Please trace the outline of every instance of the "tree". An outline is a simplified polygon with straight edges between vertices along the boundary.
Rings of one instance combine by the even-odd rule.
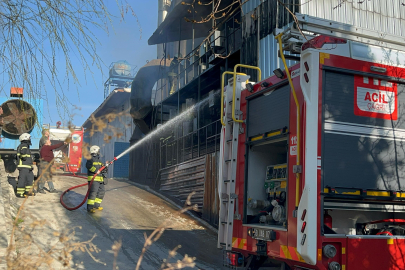
[[[0,34],[0,75],[3,79],[0,83],[0,89],[6,93],[10,86],[24,87],[24,97],[29,99],[42,97],[46,99],[49,89],[44,88],[46,84],[51,85],[56,97],[56,103],[61,117],[65,119],[72,104],[70,99],[65,94],[64,83],[70,85],[74,84],[79,85],[77,74],[81,72],[93,74],[94,66],[101,71],[103,63],[97,52],[98,40],[94,30],[102,29],[107,32],[112,26],[113,18],[118,18],[107,9],[107,0],[5,0],[0,2],[0,23],[2,30]],[[125,15],[129,13],[136,17],[136,15],[126,0],[116,0],[115,2],[120,11],[119,19],[123,20]],[[65,66],[57,66],[57,59],[63,60]],[[74,64],[74,57],[80,62],[80,67]],[[64,74],[61,78],[60,74]]]

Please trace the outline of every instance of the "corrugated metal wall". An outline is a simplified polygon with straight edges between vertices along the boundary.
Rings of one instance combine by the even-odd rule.
[[[193,204],[198,204],[199,209],[202,209],[203,204],[204,190],[205,169],[206,157],[201,157],[173,166],[162,169],[160,173],[160,179],[161,181],[160,190],[178,199],[183,203],[185,202],[189,194],[193,191],[197,193],[192,197],[191,202]]]
[[[243,12],[242,14],[244,15],[252,11],[262,2],[264,1],[262,0],[250,0],[246,2],[242,7],[242,12]]]
[[[159,188],[159,180],[158,176],[160,154],[159,150],[159,139],[155,139],[153,140],[149,140],[144,143],[139,145],[135,150],[129,153],[129,180],[145,185],[147,185],[153,188]],[[131,141],[131,145],[132,145],[138,141]]]
[[[191,203],[194,204],[198,204],[199,211],[202,213],[202,218],[209,222],[212,225],[217,226],[218,224],[219,203],[218,192],[218,159],[219,153],[216,152],[177,165],[165,168],[160,171],[160,182],[161,180],[160,190],[177,199],[184,203],[188,196],[192,191],[197,192],[192,196]]]
[[[345,1],[339,0],[319,0],[313,1],[303,0],[299,0],[299,5],[300,13],[326,19],[350,24],[361,27],[375,30],[401,36],[405,36],[404,19],[405,21],[405,8],[402,0],[379,0],[365,1],[349,0]],[[242,7],[243,14],[247,14],[257,8],[261,3],[269,1],[273,2],[277,2],[277,0],[269,0],[265,1],[261,0],[248,0]]]
[[[384,0],[362,1],[322,0],[313,1],[300,0],[290,0],[282,2],[286,3],[291,11],[345,23],[352,24],[357,26],[397,35],[405,36],[405,8],[402,4],[403,0]],[[275,27],[285,26],[290,22],[292,18],[285,8],[281,6],[275,1],[269,0],[265,1],[255,0],[249,0],[242,8],[244,16],[244,30],[243,34],[244,42],[242,50],[242,57],[243,61],[260,67],[264,78],[268,77],[273,75],[273,70],[277,68],[283,68],[282,61],[277,55],[278,46],[272,33]],[[260,35],[260,41],[258,45],[254,37],[259,33]],[[294,65],[296,61],[287,61],[288,66]],[[257,24],[256,17],[259,17],[259,29],[257,29]],[[259,55],[257,56],[256,50],[259,45]],[[258,63],[254,58],[258,57]],[[302,5],[293,5],[298,3]]]
[[[204,193],[202,213],[202,218],[207,221],[212,225],[218,227],[219,213],[219,205],[220,203],[218,191],[218,171],[219,153],[217,152],[207,155],[206,154],[205,172]]]
[[[281,67],[283,69],[282,61],[278,57],[278,47],[275,39],[273,33],[275,29],[287,25],[293,21],[292,15],[277,1],[270,0],[257,2],[251,1],[246,3],[252,2],[245,10],[249,12],[245,13],[242,20],[242,34],[241,63],[254,66],[259,66],[262,70],[262,79],[273,75],[272,73],[274,69]],[[283,3],[293,12],[297,12],[299,9],[298,0],[284,0]],[[250,75],[252,81],[257,81],[256,72],[252,72],[248,70],[241,71]],[[292,65],[296,63],[293,61],[287,61],[287,65]],[[255,6],[253,4],[261,4]]]
[[[114,163],[113,168],[114,166],[114,177],[124,178],[128,178],[129,176],[129,154],[123,155],[120,159],[115,162]],[[129,142],[115,142],[114,145],[114,156],[116,157],[127,149],[129,148],[130,144]]]
[[[404,1],[400,0],[380,0],[364,1],[352,0],[348,1],[334,0],[321,0],[313,1],[301,0],[300,3],[306,3],[301,6],[301,13],[322,18],[350,24],[361,27],[376,30],[387,33],[396,35],[405,36],[405,29],[404,25],[405,15],[405,8],[403,5]]]
[[[280,68],[284,71],[284,66],[282,62],[281,58],[279,58],[277,53],[278,51],[278,46],[277,42],[274,37],[275,36],[271,34],[260,40],[259,66],[262,72],[262,78],[266,78],[274,75],[273,70]],[[295,61],[287,60],[287,66],[291,66],[298,62]]]

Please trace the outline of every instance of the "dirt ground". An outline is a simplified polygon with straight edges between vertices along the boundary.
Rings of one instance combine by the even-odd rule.
[[[53,269],[114,269],[114,252],[112,247],[116,241],[122,241],[122,246],[119,250],[116,259],[115,269],[134,269],[141,253],[145,240],[145,234],[149,235],[154,230],[165,220],[169,221],[167,229],[159,240],[152,245],[145,255],[141,265],[141,269],[158,269],[167,257],[169,262],[181,261],[187,256],[196,258],[196,269],[222,269],[222,252],[216,248],[216,235],[199,224],[187,215],[179,215],[176,208],[172,205],[158,197],[133,185],[131,182],[123,180],[110,180],[106,188],[106,194],[102,204],[104,210],[92,214],[88,214],[84,205],[76,211],[69,211],[62,207],[59,200],[62,190],[86,182],[86,180],[67,176],[60,176],[55,178],[55,186],[60,192],[56,193],[38,194],[27,199],[16,233],[16,250],[20,257],[29,258],[36,257],[39,251],[48,252],[52,249],[51,255],[53,259],[51,265]],[[67,193],[64,198],[67,204],[72,206],[79,204],[83,199],[87,188],[79,188]],[[77,249],[70,252],[71,256],[65,262],[67,268],[63,266],[65,255],[64,250]],[[174,256],[169,258],[170,251],[179,248]],[[43,263],[40,269],[49,269],[50,267]],[[24,199],[18,199],[16,203],[21,204]],[[91,244],[85,243],[94,237]]]

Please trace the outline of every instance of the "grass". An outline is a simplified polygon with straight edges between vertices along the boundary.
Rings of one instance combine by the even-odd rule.
[[[22,222],[23,224],[24,220],[20,218],[17,218],[13,216],[12,219],[13,219],[16,226],[19,226]]]

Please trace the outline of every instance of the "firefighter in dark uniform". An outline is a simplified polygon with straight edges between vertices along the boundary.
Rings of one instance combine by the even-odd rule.
[[[23,133],[19,138],[21,144],[17,148],[17,169],[19,170],[19,174],[17,188],[17,193],[16,191],[17,196],[22,198],[26,196],[31,196],[35,195],[33,188],[34,175],[33,172],[33,157],[30,150],[31,140],[31,136],[27,133]]]
[[[87,203],[87,212],[93,213],[97,210],[101,210],[103,209],[100,205],[102,201],[105,194],[105,178],[104,174],[108,171],[106,167],[100,174],[96,176],[90,189],[89,195]],[[96,173],[104,164],[100,161],[100,148],[97,146],[92,146],[90,149],[90,153],[92,158],[86,162],[86,167],[88,170],[88,181],[89,185],[93,177]]]

